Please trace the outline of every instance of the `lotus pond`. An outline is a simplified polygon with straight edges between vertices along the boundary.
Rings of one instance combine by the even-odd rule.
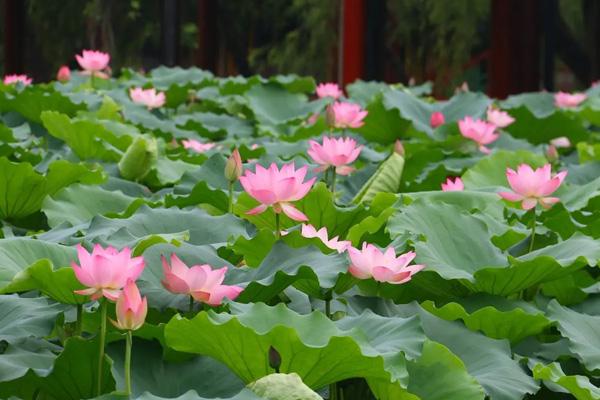
[[[464,90],[441,102],[429,97],[430,85],[409,86],[357,81],[340,90],[336,85],[318,85],[312,78],[293,76],[219,78],[203,70],[160,67],[145,74],[125,69],[115,78],[93,69],[96,55],[90,53],[87,74],[61,69],[60,81],[37,84],[13,77],[0,86],[0,399],[234,399],[437,400],[600,399],[600,240],[600,85],[578,94],[526,93],[499,100]]]

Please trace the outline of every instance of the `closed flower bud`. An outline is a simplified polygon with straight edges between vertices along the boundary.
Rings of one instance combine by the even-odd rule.
[[[237,148],[233,150],[231,155],[227,160],[224,172],[225,176],[228,181],[233,182],[237,180],[242,174],[243,170],[241,157],[239,152]]]
[[[57,80],[61,82],[66,82],[70,80],[71,73],[69,67],[64,65],[59,68],[59,69],[57,73]]]
[[[405,153],[405,150],[403,145],[401,141],[400,140],[396,140],[394,147],[394,151],[401,156],[404,157]]]
[[[142,136],[137,136],[128,148],[118,164],[119,171],[122,177],[129,180],[141,180],[150,172],[157,158],[158,151],[157,146],[156,139],[152,137]]]

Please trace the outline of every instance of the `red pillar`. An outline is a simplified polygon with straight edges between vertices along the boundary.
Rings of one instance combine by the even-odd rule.
[[[340,30],[340,38],[338,72],[338,80],[340,84],[345,85],[354,81],[364,76],[365,32],[365,24],[364,15],[365,5],[364,0],[341,0],[341,7]]]

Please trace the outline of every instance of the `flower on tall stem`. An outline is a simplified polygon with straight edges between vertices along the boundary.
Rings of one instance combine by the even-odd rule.
[[[572,94],[560,91],[554,95],[554,102],[556,107],[561,108],[574,108],[581,104],[581,103],[587,99],[587,95],[584,93],[576,93]]]
[[[110,246],[105,249],[100,245],[96,244],[91,254],[80,245],[76,246],[80,265],[73,262],[72,267],[78,281],[89,288],[81,290],[76,290],[75,294],[90,295],[92,300],[99,300],[100,305],[101,321],[99,336],[99,350],[96,391],[98,396],[101,394],[103,365],[105,347],[107,312],[107,306],[105,298],[115,301],[121,296],[121,290],[128,282],[136,280],[142,272],[145,265],[143,257],[132,257],[130,248],[124,248],[121,252]]]
[[[362,109],[360,105],[347,102],[336,102],[327,108],[327,115],[329,124],[336,128],[358,128],[364,125],[364,119],[367,115],[368,111]]]
[[[493,124],[499,128],[504,128],[512,124],[516,120],[506,112],[499,109],[494,108],[491,106],[487,108],[486,118],[487,116],[487,121]]]
[[[520,201],[523,209],[528,210],[532,210],[533,217],[529,250],[531,252],[534,247],[536,224],[537,224],[535,208],[538,203],[544,208],[549,208],[560,200],[558,197],[550,197],[551,194],[555,192],[562,183],[567,174],[567,171],[563,171],[551,177],[551,164],[546,164],[540,168],[533,170],[528,164],[522,164],[517,168],[517,172],[507,167],[506,175],[513,192],[499,192],[500,197],[513,202]]]
[[[241,156],[237,148],[235,148],[232,152],[226,163],[224,171],[224,175],[228,182],[229,206],[229,212],[233,214],[233,186],[235,182],[239,179],[243,172],[243,167],[242,163]]]
[[[131,361],[132,339],[132,331],[140,328],[144,324],[147,313],[147,297],[142,298],[138,288],[133,280],[129,280],[123,290],[116,303],[116,311],[117,321],[111,321],[115,327],[122,330],[126,330],[126,344],[124,364],[126,392],[127,396],[131,394]]]
[[[83,70],[83,75],[90,75],[91,83],[92,87],[94,87],[95,77],[104,78],[108,78],[108,74],[102,71],[107,70],[110,59],[110,55],[104,52],[93,50],[83,50],[81,55],[77,54],[75,56],[78,63]]]
[[[316,88],[316,93],[319,98],[325,98],[329,97],[336,100],[343,96],[343,92],[336,83],[320,83]]]
[[[298,221],[307,221],[308,217],[292,205],[292,203],[301,199],[308,193],[316,179],[316,176],[304,182],[306,176],[308,167],[306,166],[296,169],[294,163],[285,164],[280,169],[273,162],[267,170],[260,165],[257,165],[255,171],[246,170],[244,175],[240,177],[240,182],[247,193],[262,204],[245,213],[249,215],[255,215],[266,211],[268,207],[272,207],[276,216],[276,235],[280,237],[279,214],[282,212],[292,219]]]

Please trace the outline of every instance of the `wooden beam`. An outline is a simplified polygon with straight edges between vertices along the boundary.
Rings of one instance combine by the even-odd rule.
[[[163,0],[162,7],[162,61],[165,66],[176,66],[179,60],[179,50],[180,22],[179,13],[180,7],[179,0]]]
[[[341,0],[341,7],[340,30],[340,38],[338,72],[338,80],[340,84],[345,85],[354,81],[364,76],[364,61],[365,51],[364,47],[365,29],[365,23],[364,16],[365,4],[364,0]]]
[[[198,39],[198,47],[196,55],[196,65],[204,69],[216,72],[218,52],[218,26],[217,22],[218,12],[218,0],[197,0],[197,17]]]
[[[24,0],[4,0],[4,22],[3,26],[4,44],[4,74],[20,73],[24,73],[24,59],[23,55],[24,45],[24,24],[25,20],[24,5]]]

